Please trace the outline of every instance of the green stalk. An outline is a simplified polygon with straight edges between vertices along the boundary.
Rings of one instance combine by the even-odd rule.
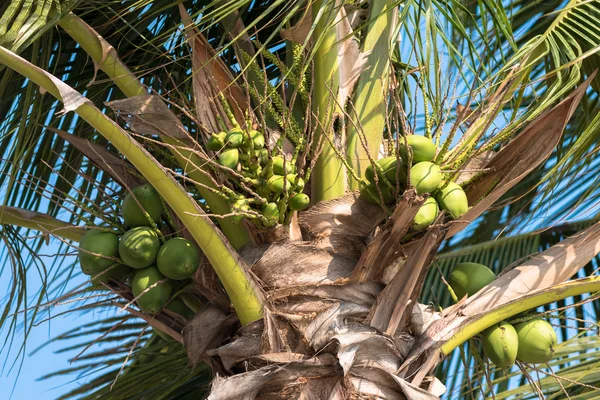
[[[391,42],[396,26],[396,1],[386,0],[375,0],[370,2],[370,14],[361,52],[369,54],[367,67],[358,80],[353,101],[353,111],[351,115],[356,124],[349,124],[347,132],[347,160],[359,176],[364,177],[365,170],[370,164],[369,156],[376,160],[383,138],[383,133],[386,123],[386,107],[389,84],[391,49]],[[356,190],[359,186],[359,182],[355,180],[350,180],[350,186]],[[368,146],[366,150],[363,144],[364,140]]]
[[[31,229],[76,242],[79,241],[85,232],[78,227],[54,218],[48,215],[14,207],[6,206],[0,206],[0,225],[12,225]]]
[[[68,13],[59,21],[59,25],[78,43],[94,61],[100,69],[104,71],[126,96],[133,97],[147,94],[147,89],[117,56],[111,46],[88,25],[73,13]],[[192,181],[197,183],[195,187],[208,204],[214,214],[224,215],[230,213],[231,209],[227,201],[209,189],[219,189],[210,177],[209,173],[202,170],[200,166],[204,164],[198,156],[185,148],[193,147],[184,141],[166,136],[161,136],[161,140],[170,145],[170,151]],[[235,221],[230,217],[218,219],[218,223],[233,247],[238,250],[253,240],[244,225]]]
[[[335,143],[332,123],[336,105],[336,97],[339,87],[338,60],[338,50],[336,30],[334,22],[337,10],[334,0],[316,0],[312,6],[314,17],[318,22],[312,36],[318,40],[314,54],[314,79],[312,83],[313,97],[312,108],[317,120],[315,127],[314,145],[321,140],[323,144],[323,149],[311,173],[312,181],[312,201],[316,202],[333,199],[342,196],[346,189],[346,172],[342,162],[336,154],[332,146],[321,136],[326,135],[332,137],[331,143]]]
[[[533,309],[542,305],[549,304],[573,296],[577,296],[586,293],[600,292],[600,276],[595,276],[576,280],[555,285],[549,288],[532,293],[490,311],[475,320],[465,322],[461,327],[447,342],[442,345],[441,350],[444,354],[448,355],[456,348],[472,337],[496,323],[503,321],[522,312]]]
[[[240,321],[244,325],[262,318],[262,304],[258,293],[243,267],[243,263],[220,232],[197,204],[173,178],[167,174],[155,158],[143,148],[122,129],[86,99],[81,103],[84,98],[65,84],[45,71],[31,64],[22,58],[0,46],[0,62],[24,76],[64,103],[61,91],[68,96],[69,101],[65,106],[67,110],[72,109],[118,149],[159,193],[168,205],[172,208],[198,244],[213,267],[231,300]]]

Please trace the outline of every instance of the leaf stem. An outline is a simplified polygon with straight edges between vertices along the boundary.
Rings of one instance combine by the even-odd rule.
[[[45,214],[8,206],[0,206],[0,225],[12,225],[36,230],[76,242],[79,241],[85,232],[76,226],[59,220]]]
[[[322,143],[323,148],[312,171],[311,187],[312,199],[314,203],[324,200],[330,200],[342,196],[346,189],[346,172],[343,164],[332,147],[338,144],[333,122],[336,106],[335,96],[338,92],[339,84],[338,48],[335,22],[337,11],[336,1],[326,0],[317,0],[312,6],[314,18],[317,22],[313,36],[318,39],[314,53],[314,78],[312,84],[313,101],[312,108],[317,120],[313,146]],[[331,137],[330,144],[323,140],[322,136]]]
[[[133,97],[147,94],[146,88],[118,57],[113,47],[109,44],[92,28],[73,13],[68,13],[59,21],[59,25],[78,43],[94,61],[98,67],[106,73],[126,96]],[[195,184],[197,190],[206,201],[213,213],[222,215],[231,213],[231,209],[228,203],[213,191],[218,189],[208,172],[202,169],[203,161],[189,149],[189,144],[181,140],[161,135],[161,140],[170,145],[169,149],[181,167]],[[229,218],[218,218],[218,222],[234,249],[240,249],[252,241],[251,237],[245,226]]]
[[[516,300],[485,313],[482,317],[472,321],[466,321],[456,333],[446,342],[441,346],[441,350],[444,354],[448,355],[457,347],[472,337],[496,323],[503,321],[525,311],[533,309],[542,305],[549,304],[570,297],[600,291],[600,276],[594,276],[561,283],[545,289],[528,294]]]
[[[242,324],[247,324],[262,318],[262,302],[257,288],[245,269],[245,264],[231,247],[229,243],[195,201],[163,168],[158,161],[125,131],[77,92],[47,72],[33,65],[17,55],[0,46],[0,62],[26,77],[65,104],[65,110],[73,110],[119,150],[156,190],[177,215],[200,247],[213,267],[224,287]]]

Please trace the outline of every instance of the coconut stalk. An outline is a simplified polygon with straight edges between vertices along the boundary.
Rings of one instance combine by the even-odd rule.
[[[511,318],[523,312],[545,305],[571,297],[589,293],[600,292],[600,277],[594,276],[561,283],[542,290],[536,291],[520,297],[509,303],[496,308],[491,312],[486,313],[479,319],[472,322],[468,322],[446,342],[441,346],[440,350],[446,355],[450,354],[454,349],[462,344],[472,337],[478,334],[494,324]]]
[[[346,189],[346,172],[344,164],[332,146],[338,146],[339,139],[334,131],[333,122],[337,107],[336,96],[339,89],[338,62],[338,41],[335,24],[338,7],[337,1],[327,0],[318,0],[312,5],[313,17],[316,24],[313,35],[319,38],[319,42],[315,43],[314,56],[314,66],[312,86],[312,108],[316,121],[316,127],[314,135],[314,146],[321,143],[322,149],[311,175],[312,184],[311,188],[312,194],[311,201],[315,203],[324,200],[330,200],[342,196]]]
[[[364,172],[371,162],[369,158],[376,159],[379,152],[386,123],[386,108],[389,85],[391,44],[396,28],[397,14],[397,2],[388,0],[375,0],[370,2],[369,18],[367,22],[366,31],[361,50],[363,54],[368,54],[367,67],[358,80],[354,97],[351,117],[356,123],[348,124],[346,156],[350,165],[359,176],[364,177]],[[350,180],[350,186],[356,190],[359,186],[359,182],[355,180]]]
[[[0,46],[0,62],[26,77],[65,104],[65,111],[74,111],[117,148],[158,192],[181,220],[210,262],[222,283],[242,324],[247,324],[262,318],[262,303],[249,276],[246,274],[245,265],[216,227],[205,215],[199,206],[172,177],[171,178],[154,157],[144,149],[126,132],[94,106],[91,102],[55,77],[31,64],[22,58]]]
[[[5,206],[0,206],[0,225],[11,225],[36,230],[54,236],[73,241],[78,242],[83,234],[82,230],[76,226],[59,220],[48,215],[15,207]]]
[[[100,69],[104,71],[126,96],[131,97],[146,95],[148,91],[132,72],[121,62],[113,48],[92,28],[72,12],[66,15],[59,21],[59,25],[82,47]],[[214,213],[222,215],[231,213],[231,209],[226,200],[212,191],[218,189],[209,173],[200,166],[206,164],[188,148],[193,147],[186,141],[161,134],[160,139],[167,144],[169,149],[180,165],[193,182],[196,188]],[[235,222],[230,218],[218,218],[218,223],[234,248],[239,249],[252,241],[251,237],[243,225]]]

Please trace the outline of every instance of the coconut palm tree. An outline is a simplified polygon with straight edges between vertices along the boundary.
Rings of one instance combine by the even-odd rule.
[[[111,308],[119,311],[56,338],[72,341],[93,333],[97,338],[74,346],[82,350],[73,368],[55,373],[93,374],[89,380],[63,398],[196,398],[207,394],[212,399],[297,398],[415,398],[509,396],[589,398],[598,389],[597,354],[600,344],[590,333],[589,314],[595,315],[600,281],[596,273],[600,226],[593,214],[598,185],[596,153],[600,131],[598,64],[600,3],[587,0],[536,3],[525,1],[247,1],[28,2],[19,0],[0,6],[1,130],[3,204],[0,219],[12,286],[0,322],[14,336],[23,313],[26,333],[56,305],[84,300],[73,312]],[[522,360],[511,370],[495,368],[481,350],[481,332],[502,321],[527,322],[540,314],[561,327],[554,360],[537,366]],[[192,276],[167,278],[177,251],[147,279],[123,266],[133,225],[140,225],[163,246],[176,236],[199,249]],[[500,275],[475,294],[459,298],[447,281],[448,273],[461,261],[484,263]],[[101,234],[120,238],[118,254],[95,246]],[[39,254],[47,241],[56,243],[54,263],[46,268]],[[156,217],[137,190],[142,185],[160,200]],[[26,277],[33,267],[40,271],[42,288],[28,288]],[[72,287],[81,265],[92,281]],[[143,211],[140,223],[128,222],[128,207]],[[101,271],[86,271],[89,256],[105,264]],[[427,201],[436,209],[418,225]],[[157,309],[146,307],[143,298],[156,300]],[[66,255],[79,251],[79,262]]]

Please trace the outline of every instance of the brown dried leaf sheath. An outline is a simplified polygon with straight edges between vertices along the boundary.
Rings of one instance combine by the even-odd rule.
[[[470,204],[475,204],[449,231],[447,237],[451,237],[466,227],[465,222],[472,222],[499,199],[504,194],[549,157],[556,146],[569,120],[573,114],[595,74],[593,74],[562,102],[550,110],[544,113],[526,126],[524,130],[512,140],[487,163],[484,168],[488,170],[481,178],[465,189]],[[489,188],[494,188],[491,192]]]

